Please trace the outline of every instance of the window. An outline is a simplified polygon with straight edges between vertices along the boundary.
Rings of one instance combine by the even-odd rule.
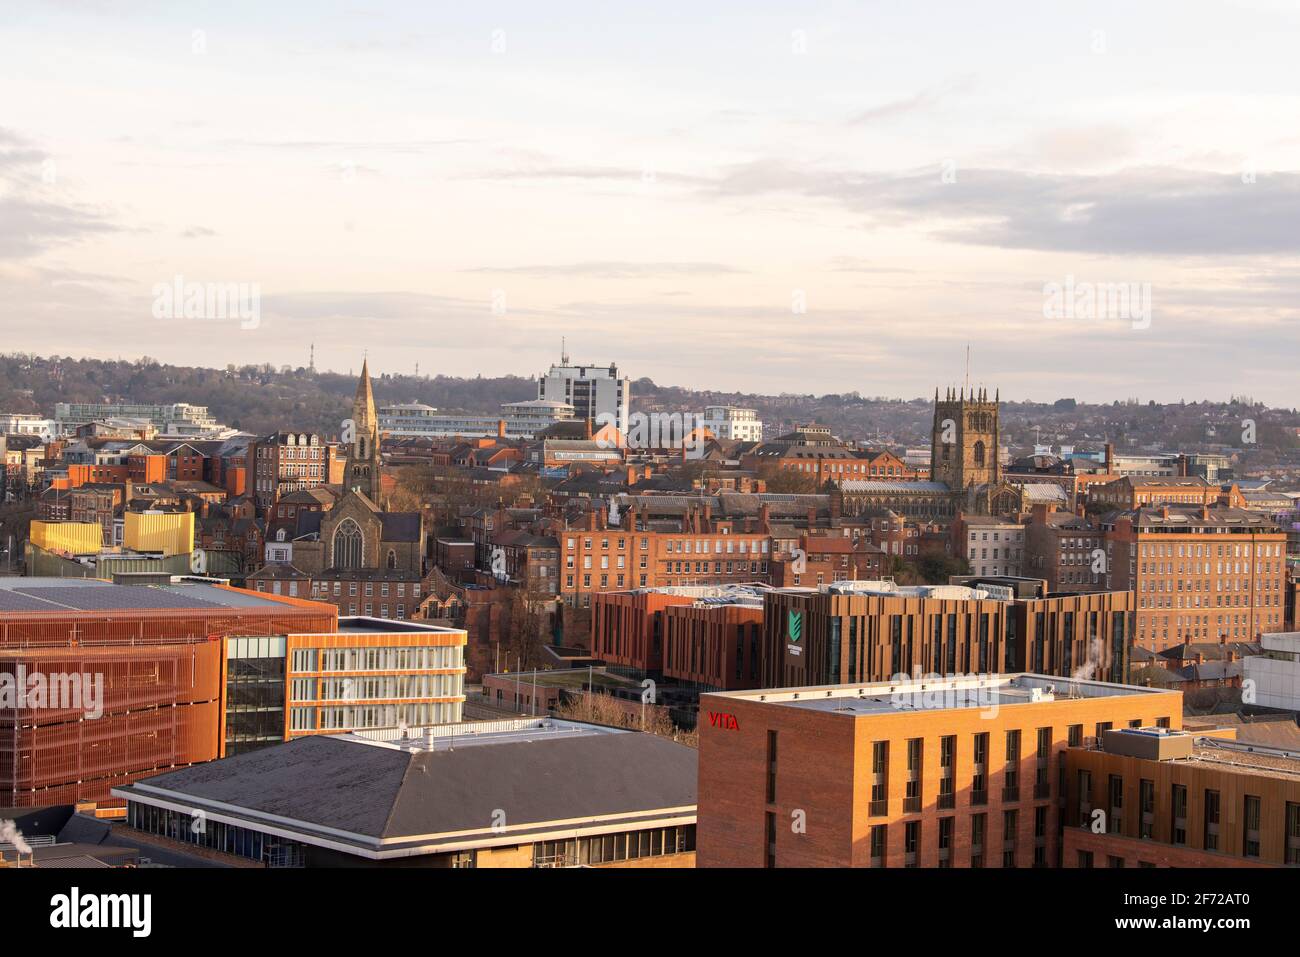
[[[1004,801],[1013,801],[1019,799],[1019,769],[1021,738],[1021,734],[1019,730],[1006,731],[1006,748],[1005,752],[1006,762],[1004,777]]]
[[[869,811],[871,815],[881,815],[886,814],[888,790],[888,741],[878,741],[873,743],[873,777],[870,807]]]
[[[1220,796],[1219,791],[1211,789],[1205,789],[1204,815],[1204,842],[1203,846],[1205,850],[1219,850]]]
[[[1187,805],[1187,790],[1185,785],[1174,784],[1172,788],[1171,807],[1171,844],[1185,846],[1187,842],[1186,827]]]
[[[777,731],[770,729],[767,733],[767,802],[772,803],[776,802],[777,737]]]
[[[873,825],[870,830],[870,867],[884,867],[887,842],[887,825]]]
[[[1258,796],[1246,795],[1244,799],[1244,831],[1243,856],[1257,859],[1260,855],[1260,833],[1261,802]]]
[[[1285,851],[1285,864],[1300,864],[1300,804],[1288,802],[1285,811],[1286,825],[1285,838],[1286,842]]]
[[[971,815],[971,868],[980,868],[984,866],[984,849],[987,820],[987,814],[983,813]]]
[[[919,849],[920,837],[920,821],[910,821],[905,824],[905,836],[904,845],[905,855],[904,862],[906,867],[916,867]]]
[[[363,542],[361,530],[353,519],[347,518],[335,529],[332,548],[334,568],[361,568],[363,559]]]
[[[939,868],[951,867],[952,848],[954,824],[954,818],[949,816],[939,819],[938,843],[939,851]]]
[[[1018,812],[1012,809],[1003,811],[1003,868],[1012,868],[1016,867],[1016,853],[1018,822]]]

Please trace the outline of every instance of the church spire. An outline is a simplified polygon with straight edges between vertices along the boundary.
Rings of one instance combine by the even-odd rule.
[[[364,493],[374,504],[380,504],[380,468],[381,464],[378,423],[372,387],[368,369],[368,359],[363,359],[363,364],[354,399],[352,414],[353,437],[345,467],[345,489]]]

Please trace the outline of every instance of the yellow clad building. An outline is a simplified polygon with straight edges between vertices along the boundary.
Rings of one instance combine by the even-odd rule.
[[[35,520],[30,523],[29,539],[33,545],[51,552],[74,555],[98,554],[102,549],[104,531],[99,523],[73,522],[48,522]]]
[[[123,546],[126,550],[142,552],[159,552],[165,557],[192,552],[194,547],[194,514],[190,512],[126,512],[124,517],[123,536]]]

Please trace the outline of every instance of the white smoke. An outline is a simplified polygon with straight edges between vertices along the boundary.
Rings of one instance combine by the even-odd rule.
[[[5,819],[0,821],[0,843],[9,843],[13,845],[18,853],[30,855],[32,851],[31,847],[25,841],[22,834],[13,821]]]
[[[1075,669],[1070,676],[1072,681],[1090,680],[1097,672],[1101,665],[1104,652],[1104,645],[1100,638],[1094,637],[1089,644],[1088,653],[1085,662]]]

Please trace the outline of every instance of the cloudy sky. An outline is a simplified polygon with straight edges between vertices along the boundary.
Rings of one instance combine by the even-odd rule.
[[[305,363],[313,341],[319,368],[353,369],[366,349],[376,372],[537,374],[558,357],[562,335],[575,361],[618,362],[627,374],[690,387],[916,397],[962,377],[967,342],[975,378],[1017,399],[1224,399],[1237,393],[1292,407],[1300,334],[1300,73],[1295,68],[1300,6],[1290,2],[1003,3],[563,3],[18,3],[0,2],[0,351],[155,358],[188,364]],[[260,294],[258,319],[160,314],[158,286],[187,283],[243,283]],[[1126,284],[1132,307],[1047,314],[1052,285]]]

